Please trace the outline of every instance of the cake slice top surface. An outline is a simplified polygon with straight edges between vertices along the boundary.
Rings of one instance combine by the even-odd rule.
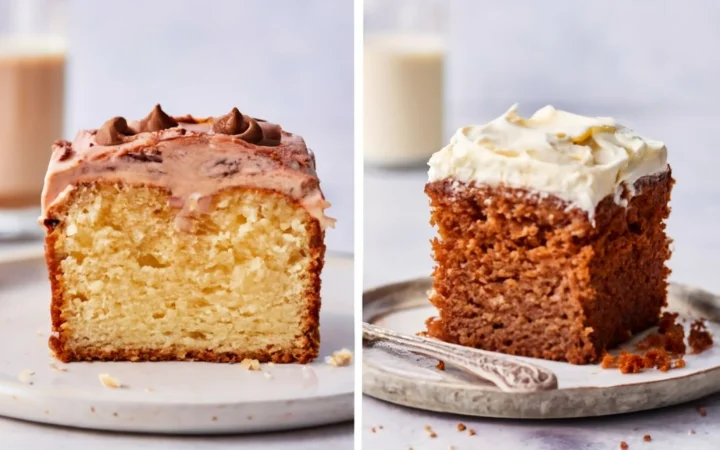
[[[607,196],[614,195],[617,203],[626,202],[621,198],[622,186],[626,186],[632,193],[633,183],[644,176],[662,173],[667,170],[667,150],[662,142],[644,138],[609,117],[587,117],[559,110],[549,105],[540,109],[527,119],[518,114],[518,106],[514,105],[503,115],[486,124],[459,128],[447,146],[434,154],[429,161],[429,181],[451,179],[466,183],[474,183],[494,186],[501,185],[552,195],[568,202],[569,206],[585,210],[591,218],[598,203]]]
[[[73,141],[56,141],[46,176],[42,197],[42,221],[47,219],[54,207],[64,202],[75,185],[99,180],[164,187],[171,192],[170,206],[178,209],[176,228],[183,229],[184,219],[195,214],[208,212],[214,194],[224,189],[235,187],[249,187],[279,192],[298,202],[325,228],[334,226],[334,221],[323,213],[330,205],[325,199],[319,185],[314,156],[301,137],[285,131],[278,125],[244,115],[236,108],[222,117],[196,118],[192,116],[170,117],[157,104],[150,114],[141,120],[127,122],[123,117],[110,118],[98,130],[80,130]]]

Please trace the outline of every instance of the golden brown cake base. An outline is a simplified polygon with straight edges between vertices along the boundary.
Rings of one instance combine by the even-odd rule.
[[[431,302],[439,309],[439,317],[428,319],[428,335],[445,341],[502,353],[584,364],[599,361],[604,351],[626,340],[633,334],[658,324],[661,309],[666,302],[668,268],[664,265],[670,254],[664,221],[669,215],[669,201],[673,180],[669,169],[665,174],[641,178],[635,185],[637,192],[626,207],[616,204],[611,196],[605,199],[596,208],[594,227],[583,210],[567,209],[567,204],[554,197],[541,198],[521,189],[467,185],[448,180],[429,183],[425,190],[431,201],[432,211],[431,223],[438,228],[438,237],[431,241],[436,264]]]
[[[215,362],[238,362],[246,358],[283,363],[293,362],[308,363],[317,356],[319,344],[320,275],[324,256],[323,234],[317,220],[296,202],[279,193],[257,189],[233,188],[218,193],[208,214],[198,214],[187,231],[178,231],[172,226],[178,210],[169,206],[169,191],[153,186],[94,183],[77,187],[67,200],[48,210],[46,256],[52,289],[51,311],[53,332],[49,344],[58,359],[66,362],[88,360],[119,361],[193,360]]]

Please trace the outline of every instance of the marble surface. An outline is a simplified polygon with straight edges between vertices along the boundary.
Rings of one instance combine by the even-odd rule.
[[[110,433],[73,429],[29,423],[10,419],[0,418],[0,435],[2,439],[1,448],[9,450],[40,450],[44,449],[65,450],[90,449],[123,450],[211,450],[246,448],[250,449],[261,448],[265,450],[279,450],[289,448],[300,450],[344,450],[353,448],[353,424],[343,424],[319,428],[278,433],[257,434],[245,436],[188,436],[134,435],[122,433]]]

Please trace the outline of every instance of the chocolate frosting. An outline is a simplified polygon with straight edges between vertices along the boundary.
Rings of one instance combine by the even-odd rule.
[[[156,105],[147,117],[139,121],[136,130],[135,128],[135,133],[159,131],[178,126],[178,122],[162,110],[160,104],[156,104]]]
[[[77,184],[99,181],[158,186],[169,190],[171,194],[169,206],[179,209],[175,224],[177,229],[190,230],[193,217],[208,212],[213,195],[225,189],[236,187],[246,187],[279,192],[304,207],[312,217],[316,218],[322,228],[334,226],[334,221],[323,213],[330,205],[323,196],[315,170],[314,156],[301,137],[282,130],[280,126],[244,115],[235,107],[228,115],[213,118],[170,117],[157,105],[146,118],[128,124],[123,117],[115,117],[105,122],[99,130],[80,130],[73,142],[59,141],[55,143],[43,190],[41,223],[55,219],[54,212],[67,198]]]
[[[217,118],[213,121],[212,130],[216,133],[236,136],[245,141],[251,143],[266,146],[275,146],[280,144],[281,136],[281,128],[277,125],[268,123],[260,119],[256,119],[242,114],[237,108],[233,108],[227,115]]]
[[[96,143],[103,146],[114,145],[123,143],[125,137],[131,136],[135,133],[129,127],[126,121],[123,117],[113,117],[105,122],[100,129],[98,129],[95,138]]]

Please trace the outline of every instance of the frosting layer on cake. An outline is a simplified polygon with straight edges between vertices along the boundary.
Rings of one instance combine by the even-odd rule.
[[[447,146],[434,154],[429,161],[429,181],[452,179],[462,182],[496,186],[503,185],[555,196],[568,202],[570,206],[586,210],[591,219],[598,203],[607,196],[614,195],[617,203],[624,203],[621,194],[625,185],[632,196],[634,181],[646,176],[667,171],[667,150],[662,142],[644,138],[609,117],[585,117],[546,106],[528,118],[519,117],[515,104],[505,114],[486,124],[459,128]]]
[[[199,119],[191,116],[175,117],[167,116],[158,104],[146,118],[128,123],[122,116],[109,119],[99,130],[81,130],[72,142],[59,140],[54,144],[42,196],[42,222],[54,206],[62,202],[76,185],[100,180],[104,181],[157,186],[167,188],[171,193],[170,206],[179,209],[175,226],[180,230],[191,216],[208,212],[214,194],[222,190],[235,187],[248,187],[279,192],[299,202],[324,228],[334,226],[335,221],[323,213],[331,205],[324,199],[316,172],[314,156],[301,137],[282,130],[280,126],[244,115],[235,108],[225,116]]]

